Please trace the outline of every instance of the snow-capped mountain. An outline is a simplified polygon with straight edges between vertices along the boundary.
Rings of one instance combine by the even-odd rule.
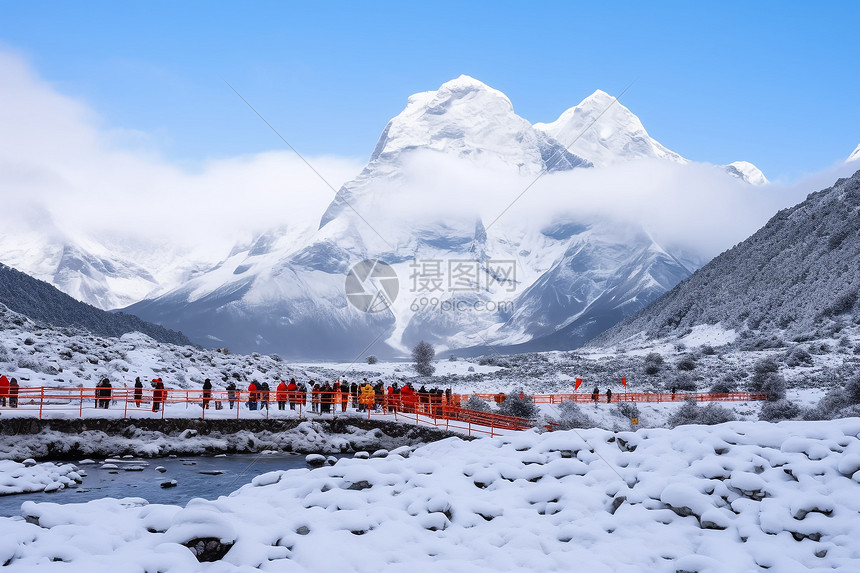
[[[651,158],[663,159],[683,164],[688,163],[687,159],[668,149],[649,136],[641,122],[631,111],[606,92],[598,90],[577,105],[563,112],[557,120],[551,123],[535,123],[534,128],[558,140],[572,152],[586,158],[596,166],[601,167],[636,159]]]
[[[418,93],[409,98],[406,108],[386,125],[366,167],[357,178],[343,187],[322,218],[321,227],[337,216],[348,202],[381,177],[396,177],[402,156],[418,149],[469,160],[474,165],[490,167],[501,165],[514,168],[517,174],[534,176],[543,171],[551,172],[591,166],[590,162],[568,151],[557,139],[532,125],[514,112],[512,103],[504,94],[468,76],[463,75],[444,84],[436,91]]]
[[[650,136],[637,116],[615,98],[602,90],[597,90],[578,105],[565,111],[553,123],[535,123],[534,128],[554,138],[566,146],[569,151],[588,160],[598,168],[641,159],[661,159],[685,165],[691,161],[668,149]],[[730,174],[753,185],[762,185],[768,182],[763,173],[750,162],[738,161],[720,167]]]
[[[847,162],[855,161],[860,160],[860,144],[858,144],[858,145],[854,150],[849,156],[846,161]]]
[[[289,240],[278,230],[260,237],[254,245],[237,249],[217,267],[160,297],[130,306],[128,310],[149,320],[181,329],[194,340],[242,351],[276,352],[286,356],[354,358],[364,354],[401,355],[422,338],[445,348],[513,347],[524,344],[558,347],[574,347],[621,318],[635,312],[689,274],[689,270],[640,229],[623,228],[603,220],[563,216],[548,226],[533,228],[525,221],[488,219],[462,205],[424,212],[434,188],[431,175],[448,169],[468,171],[477,182],[489,173],[502,174],[498,180],[530,181],[541,173],[592,167],[590,162],[569,151],[554,137],[515,114],[508,97],[478,81],[463,75],[433,91],[411,96],[404,111],[388,123],[365,170],[344,186],[321,218],[319,230],[306,241]],[[365,259],[377,259],[390,265],[399,279],[400,292],[386,312],[363,313],[346,301],[343,284],[351,266]],[[453,263],[472,272],[461,288],[451,288]],[[427,283],[428,266],[439,273],[437,289],[416,289],[418,278]],[[410,216],[398,216],[389,206],[419,204]]]

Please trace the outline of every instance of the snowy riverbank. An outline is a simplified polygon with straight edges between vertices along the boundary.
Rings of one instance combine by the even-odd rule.
[[[187,419],[146,420],[98,419],[64,420],[7,419],[0,422],[0,459],[24,460],[28,458],[45,459],[70,459],[80,457],[103,457],[127,455],[146,457],[224,453],[250,453],[268,450],[303,453],[346,453],[364,450],[371,451],[416,445],[446,438],[452,434],[436,428],[365,419],[357,416],[345,416],[336,419],[304,420],[209,420]]]
[[[711,427],[694,426],[615,433],[597,429],[539,434],[530,431],[499,438],[467,441],[449,439],[382,458],[344,459],[329,467],[266,473],[231,495],[213,501],[193,500],[184,507],[149,505],[140,499],[105,499],[82,504],[23,503],[21,518],[0,518],[0,561],[11,571],[68,571],[112,572],[134,566],[141,571],[333,571],[414,572],[423,571],[588,571],[726,572],[747,571],[855,571],[860,557],[860,418],[823,422],[733,422]],[[199,563],[196,555],[216,562]]]

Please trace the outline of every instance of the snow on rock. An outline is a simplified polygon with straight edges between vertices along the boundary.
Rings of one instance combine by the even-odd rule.
[[[36,492],[52,492],[81,483],[82,479],[75,466],[71,464],[63,464],[59,465],[51,462],[40,463],[30,460],[20,463],[10,460],[0,460],[0,495],[5,495]]]
[[[93,571],[116,571],[132,560],[140,570],[153,571],[383,571],[571,571],[571,564],[584,571],[716,571],[797,570],[855,571],[860,555],[860,484],[846,475],[856,463],[842,461],[859,451],[860,418],[826,422],[755,423],[735,422],[712,427],[693,426],[614,433],[599,429],[548,433],[525,432],[501,438],[465,442],[452,438],[414,449],[409,457],[342,458],[333,466],[266,473],[229,496],[210,501],[194,499],[184,508],[146,504],[136,499],[107,499],[81,504],[24,503],[21,518],[0,518],[0,560],[12,571],[38,571],[56,567]],[[211,570],[199,564],[207,559],[219,562]]]

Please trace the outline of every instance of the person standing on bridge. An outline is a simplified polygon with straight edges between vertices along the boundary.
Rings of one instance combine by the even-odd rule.
[[[276,398],[278,405],[278,410],[285,410],[287,398],[287,386],[285,381],[281,380],[276,389]]]
[[[340,385],[341,391],[341,412],[346,412],[347,404],[349,402],[349,398],[350,394],[349,385],[346,380],[343,380]]]
[[[236,392],[237,388],[234,382],[230,381],[226,386],[227,393],[228,397],[229,407],[232,411],[236,398]]]
[[[611,389],[607,389],[606,394],[607,403],[610,403],[612,398],[612,393]]]
[[[140,377],[136,377],[134,388],[134,399],[135,405],[139,408],[142,400],[143,394],[143,385],[140,379]]]
[[[258,387],[255,381],[250,381],[248,388],[248,406],[249,410],[257,410],[257,395]]]
[[[270,395],[270,387],[268,383],[264,381],[260,386],[261,404],[261,410],[263,406],[267,411],[269,407]]]
[[[211,394],[212,386],[210,379],[206,378],[203,385],[202,401],[202,405],[203,409],[208,409],[208,404],[211,398]]]
[[[18,382],[16,378],[12,378],[10,381],[9,392],[9,405],[13,408],[17,408],[18,402],[18,395],[19,387]]]
[[[4,375],[0,375],[0,406],[6,407],[7,401],[7,396],[9,395],[10,385],[9,379]]]
[[[294,378],[291,378],[290,382],[286,386],[287,394],[287,398],[289,405],[290,410],[295,410],[296,403],[299,403],[299,391],[298,386]]]
[[[153,379],[153,387],[154,385],[152,404],[152,412],[158,412],[162,404],[165,400],[166,396],[166,392],[165,388],[161,378]]]

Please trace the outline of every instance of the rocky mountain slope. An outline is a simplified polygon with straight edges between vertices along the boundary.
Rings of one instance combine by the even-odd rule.
[[[761,229],[748,239],[717,257],[638,315],[618,325],[600,337],[594,344],[612,344],[636,337],[651,339],[675,335],[698,325],[719,325],[766,344],[768,339],[806,340],[821,337],[847,323],[860,323],[860,170],[851,177],[839,180],[830,188],[811,194],[802,203],[779,212]]]

